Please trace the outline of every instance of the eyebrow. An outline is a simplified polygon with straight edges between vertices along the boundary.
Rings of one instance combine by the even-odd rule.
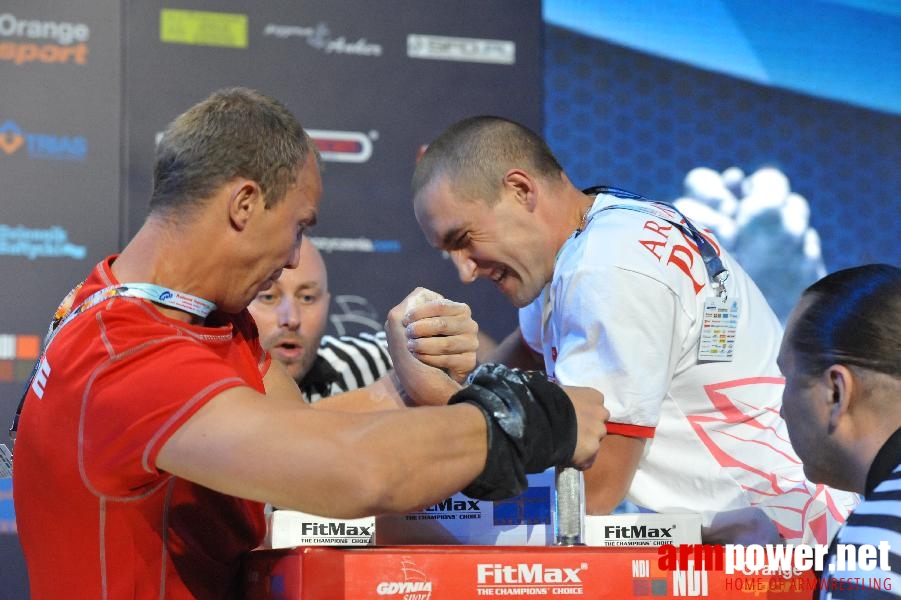
[[[463,235],[464,227],[458,227],[449,231],[443,236],[442,241],[442,249],[451,248],[456,245],[459,240]]]

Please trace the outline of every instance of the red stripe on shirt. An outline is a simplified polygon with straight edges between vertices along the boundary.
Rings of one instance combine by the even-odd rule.
[[[607,433],[631,437],[644,438],[653,438],[655,433],[655,427],[634,425],[630,424],[614,423],[610,423],[608,422],[606,426]]]

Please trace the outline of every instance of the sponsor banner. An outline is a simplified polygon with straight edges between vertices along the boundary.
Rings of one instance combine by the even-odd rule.
[[[364,132],[306,129],[307,132],[313,140],[323,161],[334,162],[366,163],[370,158],[373,151],[372,141],[378,138],[378,132],[362,133]]]
[[[20,225],[13,227],[0,223],[0,256],[19,256],[34,260],[38,258],[67,258],[75,260],[83,260],[88,252],[85,246],[72,243],[69,239],[67,230],[57,225],[46,228],[31,228]]]
[[[425,544],[508,545],[546,546],[554,542],[555,473],[553,468],[541,473],[528,475],[528,488],[521,494],[512,498],[493,502],[473,499],[461,493],[457,493],[437,504],[403,515],[377,516],[376,521],[375,542],[379,545]]]
[[[516,63],[516,45],[514,41],[504,40],[440,36],[416,34],[407,34],[407,55],[409,58],[512,65]]]
[[[339,237],[322,237],[312,236],[308,239],[323,253],[340,252],[379,253],[396,253],[401,251],[402,245],[400,240],[386,240],[372,239],[364,237],[349,238]]]
[[[0,534],[14,534],[17,532],[14,509],[12,486],[12,480],[9,478],[0,479]]]
[[[16,334],[6,333],[0,335],[0,382],[26,382],[30,376],[35,362],[40,354],[41,344],[41,337],[34,334]]]
[[[374,537],[375,525],[375,517],[355,519],[333,519],[291,510],[277,509],[267,515],[267,533],[263,544],[264,548],[274,549],[301,546],[366,546],[371,544]]]
[[[7,119],[0,124],[0,150],[3,156],[11,156],[18,153],[34,159],[55,160],[84,161],[88,152],[88,142],[84,136],[67,136],[56,133],[36,132],[25,131],[15,121]]]
[[[160,41],[167,43],[244,49],[248,47],[248,18],[247,14],[171,9],[163,8],[160,12]]]
[[[263,30],[263,36],[268,37],[274,37],[278,39],[298,39],[303,40],[311,47],[325,54],[350,55],[368,57],[382,57],[383,49],[381,44],[371,42],[364,37],[354,39],[333,31],[327,23],[319,22],[312,26],[300,25],[267,24]]]
[[[585,597],[594,599],[663,598],[683,597],[736,598],[744,593],[771,598],[809,598],[816,581],[810,572],[788,576],[777,574],[742,577],[728,576],[723,572],[694,569],[691,563],[684,569],[664,571],[657,566],[657,548],[524,547],[423,546],[345,550],[330,548],[302,548],[287,552],[261,551],[251,553],[246,565],[245,597],[251,600],[271,598],[315,600],[344,598],[358,600],[391,598],[413,600],[466,600],[486,597],[535,598]]]
[[[21,18],[11,13],[0,13],[0,61],[21,65],[37,63],[48,64],[64,64],[83,65],[87,64],[89,49],[90,29],[85,23]]]
[[[585,543],[591,546],[660,546],[668,544],[701,544],[701,519],[700,514],[624,513],[614,515],[600,516],[586,515],[585,526]]]
[[[323,162],[364,163],[371,158],[373,151],[373,140],[378,139],[378,132],[372,131],[367,134],[362,132],[312,129],[305,129],[315,144]],[[161,130],[155,134],[155,144],[159,144],[164,134]],[[0,145],[4,139],[0,136]],[[0,127],[0,135],[4,132]]]

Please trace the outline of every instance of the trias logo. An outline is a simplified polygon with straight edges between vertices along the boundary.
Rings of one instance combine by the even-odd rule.
[[[0,126],[0,149],[6,155],[13,155],[23,147],[30,158],[57,160],[66,160],[83,161],[87,154],[87,140],[82,136],[67,137],[44,133],[32,133],[24,132],[13,120],[6,120]]]
[[[513,585],[536,584],[581,584],[580,572],[588,567],[584,562],[580,568],[564,568],[548,567],[540,563],[519,563],[515,565],[507,565],[496,563],[489,564],[479,563],[477,567],[477,584],[482,585]]]

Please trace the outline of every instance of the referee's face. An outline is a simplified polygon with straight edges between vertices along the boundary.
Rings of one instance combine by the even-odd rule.
[[[272,287],[259,293],[248,307],[257,325],[262,346],[271,354],[273,359],[282,363],[293,378],[300,380],[310,369],[316,357],[320,341],[326,329],[330,296],[328,290],[326,269],[320,254],[307,238],[301,244],[299,266],[294,269],[285,269]]]

